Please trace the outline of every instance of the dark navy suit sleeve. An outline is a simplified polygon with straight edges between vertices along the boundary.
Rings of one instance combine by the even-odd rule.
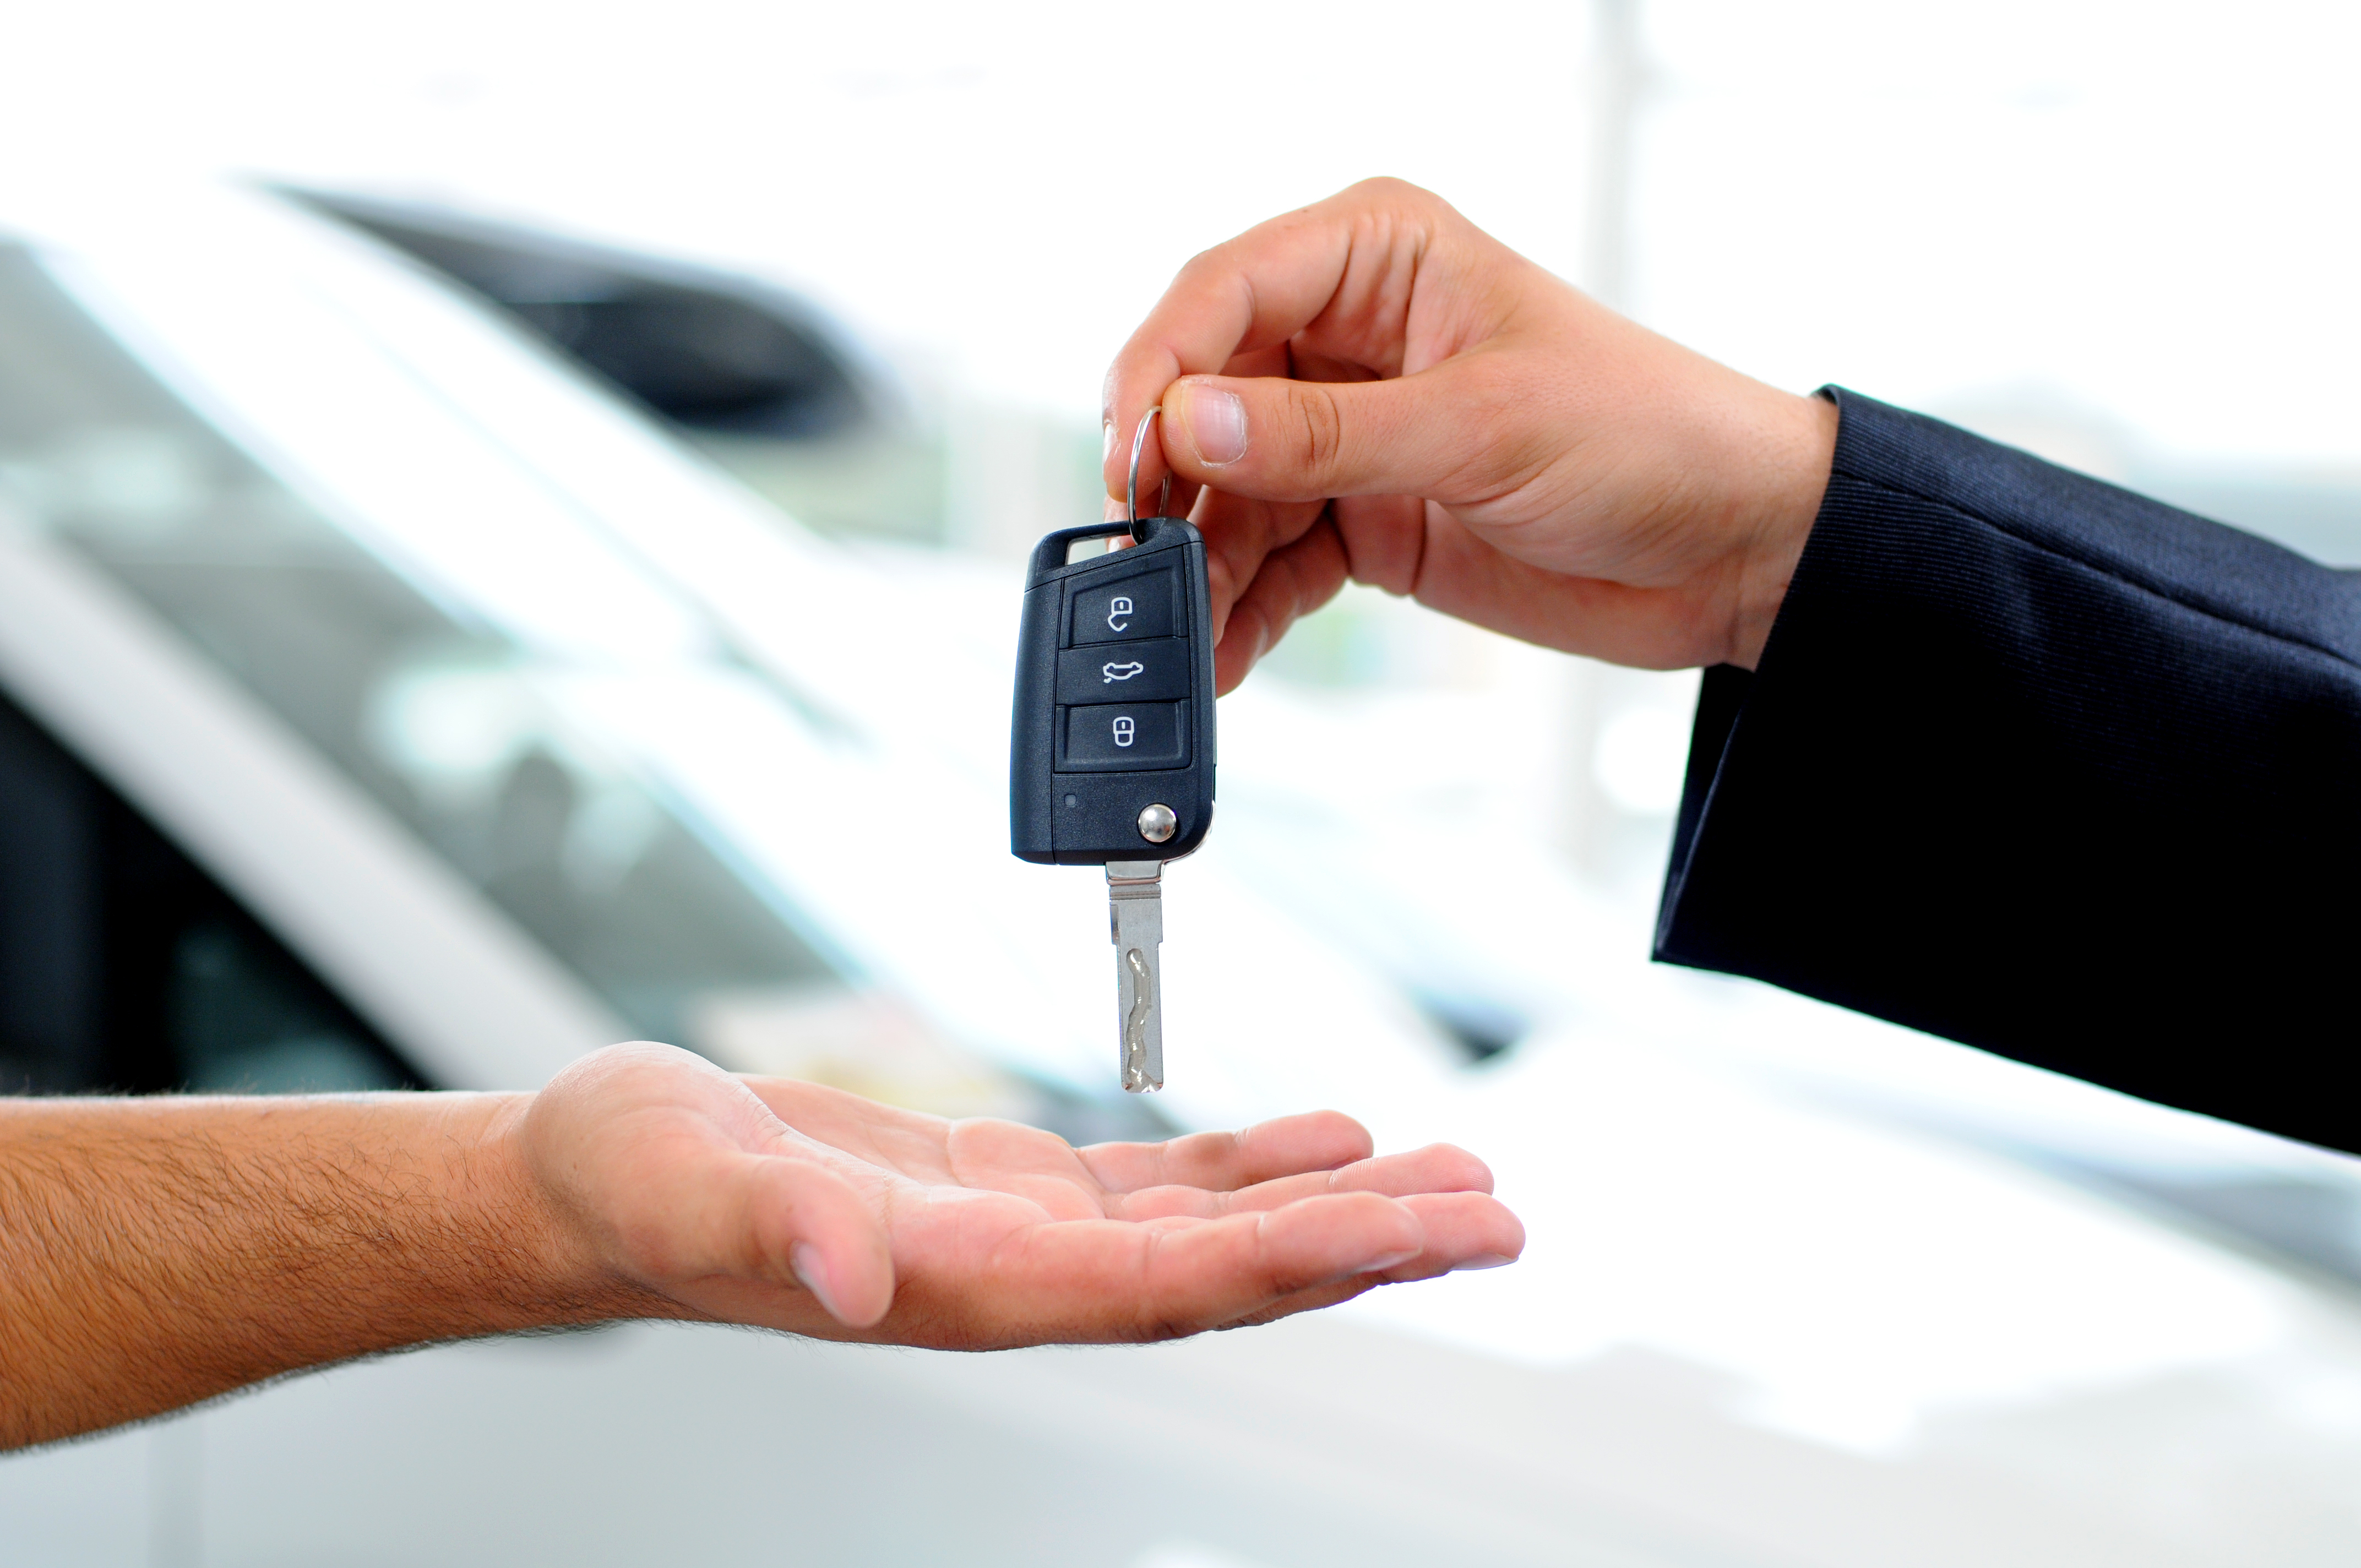
[[[1754,978],[2121,1091],[2348,1150],[2361,1150],[2361,582],[2260,540],[1851,393],[1834,393],[1842,413],[1831,484],[1757,670],[1707,672],[1655,943],[1659,959]]]

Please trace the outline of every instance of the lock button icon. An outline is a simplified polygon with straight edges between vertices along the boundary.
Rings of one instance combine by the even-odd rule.
[[[1147,771],[1183,767],[1189,761],[1188,704],[1177,702],[1076,706],[1062,710],[1063,736],[1057,753],[1059,771]]]

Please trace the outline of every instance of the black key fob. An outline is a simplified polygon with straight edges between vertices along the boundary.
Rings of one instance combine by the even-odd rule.
[[[1010,788],[1012,850],[1019,859],[1038,863],[1080,864],[1174,860],[1198,847],[1209,827],[1214,796],[1215,703],[1205,546],[1197,528],[1183,519],[1159,517],[1060,531],[1041,540],[1031,558],[1023,608],[1013,714]],[[1075,545],[1127,536],[1136,543],[1070,561]]]

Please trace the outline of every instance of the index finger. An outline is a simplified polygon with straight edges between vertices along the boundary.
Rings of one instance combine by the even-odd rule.
[[[1116,434],[1109,443],[1103,473],[1109,498],[1124,496],[1133,431],[1166,389],[1181,375],[1221,373],[1236,356],[1281,345],[1319,318],[1346,283],[1356,249],[1388,249],[1406,237],[1417,244],[1425,225],[1378,224],[1373,235],[1368,221],[1433,202],[1425,193],[1399,181],[1368,181],[1307,208],[1268,221],[1191,259],[1119,353],[1103,383],[1102,423]],[[1159,442],[1150,441],[1143,453],[1139,478],[1143,491],[1169,472]]]

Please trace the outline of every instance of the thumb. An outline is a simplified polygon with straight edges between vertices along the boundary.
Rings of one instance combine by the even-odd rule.
[[[886,1229],[859,1192],[839,1174],[811,1161],[786,1156],[748,1156],[739,1223],[753,1277],[777,1278],[780,1261],[833,1318],[849,1327],[866,1328],[884,1319],[895,1292],[895,1272]]]
[[[1289,378],[1189,376],[1171,384],[1160,400],[1166,422],[1165,455],[1176,474],[1234,496],[1272,501],[1309,501],[1346,495],[1409,495],[1447,503],[1474,498],[1502,444],[1503,425],[1462,364],[1450,361],[1412,376],[1363,382],[1305,381]]]
[[[851,1328],[869,1327],[884,1317],[894,1296],[895,1273],[885,1228],[853,1185],[823,1163],[792,1155],[730,1150],[668,1169],[669,1179],[652,1183],[620,1229],[636,1274],[659,1289],[718,1278],[768,1284],[800,1283],[835,1320]]]

